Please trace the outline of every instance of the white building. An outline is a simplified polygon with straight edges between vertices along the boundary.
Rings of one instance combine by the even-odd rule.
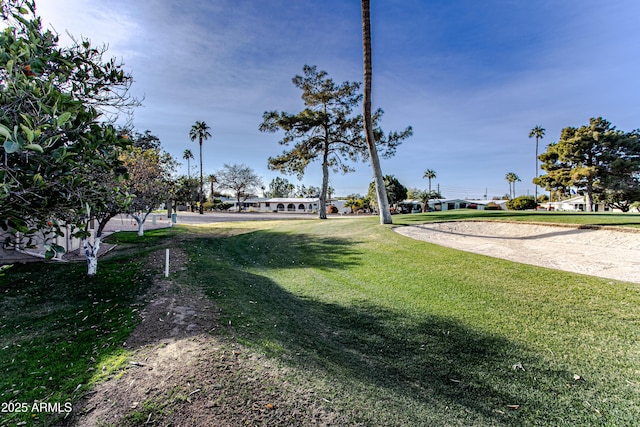
[[[319,198],[250,198],[239,203],[242,210],[250,212],[276,212],[309,213],[314,213],[318,211],[319,207]],[[238,210],[238,202],[235,200],[224,200],[224,202],[233,204],[232,209]]]
[[[580,211],[586,211],[586,206],[585,197],[581,195],[578,195],[568,199],[561,201],[541,203],[540,205],[542,209],[548,210],[577,212]],[[618,210],[613,210],[611,209],[603,203],[593,203],[593,212],[609,212],[616,211],[621,212]]]

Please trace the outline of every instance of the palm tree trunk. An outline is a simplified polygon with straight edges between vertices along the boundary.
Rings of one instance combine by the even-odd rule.
[[[535,158],[536,164],[535,163],[536,170],[535,177],[538,178],[538,170],[539,172],[538,163],[538,137],[536,134],[536,154]],[[536,203],[536,211],[537,209],[537,202],[538,198],[537,193],[538,188],[537,184],[534,184],[535,191],[534,194],[535,199],[534,200]]]
[[[377,151],[375,138],[373,132],[371,116],[371,99],[372,73],[370,15],[370,4],[369,0],[362,0],[362,15],[363,37],[364,63],[364,101],[363,106],[365,135],[374,176],[381,224],[392,224],[392,220],[381,168]]]
[[[201,136],[199,140],[200,150],[200,181],[199,202],[199,213],[203,215],[203,177],[202,156],[202,138]]]

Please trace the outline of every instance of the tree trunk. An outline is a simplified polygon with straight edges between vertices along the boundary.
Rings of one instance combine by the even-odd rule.
[[[329,148],[328,144],[325,144],[322,166],[323,176],[322,186],[321,191],[319,197],[319,219],[327,219],[326,198],[327,191],[328,187],[329,175],[328,158],[329,152]]]
[[[92,245],[88,237],[83,237],[82,241],[88,268],[87,273],[88,276],[94,276],[97,274],[98,256],[98,252],[100,247],[101,241],[101,236],[99,236],[95,233]]]
[[[585,202],[585,211],[588,212],[592,212],[593,210],[593,187],[591,182],[589,182],[586,187]]]
[[[199,214],[203,214],[203,177],[202,156],[202,137],[200,137],[200,149],[200,181],[199,202],[200,204],[199,209]]]
[[[134,214],[130,214],[130,216],[136,221],[137,229],[138,227],[137,234],[137,235],[141,237],[144,236],[144,223],[150,213],[150,210],[149,212],[143,213],[141,211],[140,215]],[[171,220],[171,215],[169,215],[169,220]]]
[[[538,170],[539,172],[538,163],[538,137],[536,134],[536,151],[535,149],[536,155],[536,159],[535,157],[536,165],[536,172],[535,177],[538,178]],[[538,195],[537,197],[538,184],[534,184],[535,193],[534,194],[534,200],[536,204],[536,209],[537,211]]]
[[[364,101],[363,106],[365,135],[374,176],[376,190],[381,224],[392,224],[392,220],[381,168],[377,151],[376,142],[373,132],[371,116],[371,99],[372,77],[371,41],[370,18],[370,4],[369,0],[362,0],[362,15],[363,37],[364,63]]]

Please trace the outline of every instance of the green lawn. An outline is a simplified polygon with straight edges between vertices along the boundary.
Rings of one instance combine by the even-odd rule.
[[[204,290],[221,310],[221,323],[228,325],[227,336],[268,357],[288,372],[287,381],[314,391],[319,403],[351,420],[351,425],[415,426],[420,425],[474,425],[633,426],[640,417],[640,287],[633,284],[550,270],[457,251],[402,237],[371,217],[322,221],[234,223],[148,232],[147,238],[137,240],[127,233],[117,237],[127,244],[121,255],[101,262],[95,283],[86,282],[80,273],[84,266],[43,265],[13,268],[0,282],[2,312],[22,315],[2,315],[0,329],[0,367],[3,373],[0,400],[32,401],[55,393],[55,399],[70,399],[77,384],[91,384],[102,360],[117,358],[121,351],[108,341],[122,342],[134,324],[135,296],[145,290],[147,282],[134,255],[166,244],[173,235],[180,237],[171,244],[180,245],[189,253],[188,269],[173,278]],[[464,211],[453,213],[394,216],[395,224],[477,217]],[[608,215],[561,216],[562,222],[603,224]],[[639,225],[638,215],[624,215],[617,221]],[[481,217],[515,220],[524,219],[483,213]],[[540,222],[553,216],[529,216],[528,221]],[[47,380],[54,365],[61,379]],[[110,270],[131,274],[118,279]],[[90,336],[76,339],[74,331]],[[81,349],[70,353],[71,343]]]
[[[640,363],[639,293],[636,285],[533,267],[447,249],[399,236],[386,227],[377,226],[375,217],[363,219],[263,224],[247,233],[221,239],[200,238],[190,249],[192,264],[185,276],[205,289],[222,308],[224,322],[232,322],[237,339],[297,369],[332,405],[366,425],[631,425],[640,419],[638,367]],[[414,216],[398,217],[397,223],[408,222]],[[521,362],[524,369],[512,369]]]

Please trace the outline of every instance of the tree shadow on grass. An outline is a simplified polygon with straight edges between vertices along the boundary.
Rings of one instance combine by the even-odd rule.
[[[545,365],[522,346],[497,335],[483,333],[456,320],[428,314],[415,318],[362,301],[346,306],[321,302],[289,293],[268,278],[244,273],[242,282],[235,282],[233,287],[241,287],[246,304],[227,304],[218,292],[213,298],[222,303],[223,321],[233,325],[233,334],[241,341],[306,372],[310,372],[331,383],[334,389],[320,391],[320,396],[327,396],[327,400],[340,402],[341,409],[366,425],[424,425],[429,417],[436,417],[428,423],[439,425],[514,424],[543,421],[546,426],[558,421],[553,418],[528,418],[548,405],[559,405],[553,392],[543,388],[550,387],[560,389],[571,381],[571,373],[563,371],[548,370],[534,374],[524,370]],[[388,409],[372,412],[367,408],[381,403]]]
[[[331,303],[311,296],[303,291],[298,294],[286,290],[272,279],[259,273],[261,269],[311,266],[322,269],[344,269],[359,263],[360,254],[356,243],[338,239],[318,239],[313,236],[260,231],[252,234],[222,239],[217,247],[207,240],[195,244],[195,252],[207,249],[210,256],[217,260],[217,267],[201,271],[198,280],[203,288],[222,309],[222,322],[231,326],[231,331],[242,343],[255,347],[286,364],[307,372],[329,386],[316,392],[357,423],[368,425],[512,425],[533,424],[556,425],[579,416],[581,395],[567,395],[566,384],[571,381],[572,373],[550,368],[535,352],[502,336],[481,331],[456,319],[430,314],[412,315],[365,300]],[[265,249],[273,250],[276,254],[263,254]],[[546,412],[546,407],[562,408]]]
[[[284,268],[304,268],[311,267],[321,269],[342,269],[359,264],[360,251],[356,247],[357,241],[335,237],[320,237],[303,233],[290,233],[265,230],[258,230],[229,237],[217,238],[205,238],[195,239],[191,248],[191,254],[206,264],[216,264],[223,261],[240,268],[250,267],[279,269]]]

